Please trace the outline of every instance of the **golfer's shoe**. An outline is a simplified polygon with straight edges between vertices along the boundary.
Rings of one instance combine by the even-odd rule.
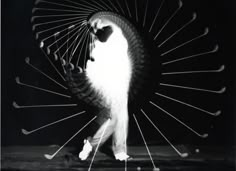
[[[115,154],[115,159],[120,161],[124,161],[130,159],[131,157],[124,152],[120,152],[120,153]]]
[[[82,150],[79,154],[79,158],[82,160],[86,160],[91,152],[92,152],[92,146],[89,141],[85,139],[84,141],[84,145]]]

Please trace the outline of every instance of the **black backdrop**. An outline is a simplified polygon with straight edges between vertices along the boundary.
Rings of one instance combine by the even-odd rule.
[[[50,84],[41,77],[27,67],[24,62],[25,57],[30,56],[34,63],[39,67],[47,70],[48,66],[42,53],[38,47],[38,42],[35,41],[31,28],[30,18],[32,14],[31,12],[34,2],[33,0],[22,1],[16,0],[2,0],[2,7],[1,11],[2,27],[2,46],[1,44],[2,53],[1,57],[2,63],[1,67],[2,91],[1,114],[2,120],[1,127],[2,145],[34,145],[51,144],[56,143],[61,144],[82,126],[81,123],[87,121],[86,117],[81,116],[56,126],[47,129],[33,135],[27,136],[22,135],[20,131],[22,127],[32,129],[49,122],[76,112],[78,109],[71,109],[65,110],[61,109],[51,110],[47,109],[36,110],[26,109],[18,111],[12,107],[12,102],[16,100],[20,104],[41,104],[46,101],[54,103],[61,100],[55,99],[49,99],[44,94],[38,93],[32,90],[18,87],[15,83],[15,77],[20,75],[25,82],[34,83],[39,86],[42,81],[45,85]],[[159,123],[160,127],[164,127],[167,133],[168,137],[173,137],[173,141],[177,143],[190,144],[226,145],[233,145],[236,133],[235,130],[235,81],[236,76],[235,73],[235,20],[236,16],[234,12],[236,8],[233,0],[225,1],[211,0],[203,1],[193,1],[184,2],[184,7],[195,10],[199,13],[201,22],[210,25],[215,35],[214,40],[220,44],[220,50],[217,55],[212,57],[210,63],[217,63],[218,59],[226,66],[226,70],[221,75],[222,83],[227,87],[227,91],[224,95],[220,95],[220,97],[207,102],[210,106],[215,105],[217,109],[222,109],[222,115],[217,118],[207,120],[204,129],[208,131],[210,135],[208,139],[203,140],[188,133],[188,131],[182,132],[182,129],[172,129],[171,122],[167,126],[165,122]],[[142,127],[150,143],[166,144],[158,134],[150,135],[149,127],[144,123]],[[142,143],[141,139],[135,139],[138,132],[135,128],[131,132],[130,143]],[[196,128],[200,127],[204,122],[200,116],[199,119],[194,120]],[[77,143],[79,139],[86,135],[82,133],[72,142]],[[49,73],[52,70],[48,69]],[[150,16],[148,20],[152,19]]]

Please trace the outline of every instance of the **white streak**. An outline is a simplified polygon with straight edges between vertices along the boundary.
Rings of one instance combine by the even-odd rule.
[[[157,16],[158,16],[160,11],[162,7],[164,2],[166,1],[164,0],[162,0],[162,1],[158,10],[155,16],[153,21],[149,30],[150,33],[156,21]]]
[[[194,58],[196,57],[205,55],[214,53],[218,51],[219,50],[219,46],[217,45],[215,45],[214,49],[210,51],[200,53],[188,56],[173,60],[166,62],[165,62],[161,65],[165,65],[181,61]]]
[[[159,96],[163,97],[176,102],[184,105],[189,107],[200,111],[213,116],[217,116],[221,114],[221,111],[220,110],[215,112],[210,112],[201,108],[197,107],[192,105],[176,99],[170,97],[156,92],[155,94]]]
[[[155,41],[156,39],[163,30],[174,17],[182,7],[183,4],[181,0],[179,0],[179,7],[178,8],[171,16],[162,27],[159,31],[154,38]]]
[[[68,98],[70,98],[72,97],[61,93],[60,93],[50,90],[35,86],[27,84],[21,82],[19,77],[16,77],[16,83],[22,86],[28,87],[31,88],[42,91],[56,95]]]
[[[226,91],[226,87],[220,88],[222,89],[215,91],[217,90],[211,90],[198,88],[190,87],[185,86],[177,85],[170,84],[160,83],[161,86],[171,87],[175,88],[179,88],[183,89],[192,90],[205,92],[212,93],[221,94],[225,92]]]
[[[94,120],[98,117],[96,116],[91,120],[77,132],[64,144],[53,154],[51,155],[47,154],[43,155],[46,156],[44,157],[50,160],[54,158],[59,151],[64,148],[65,144],[66,145],[76,136],[85,128]]]
[[[188,44],[201,38],[205,36],[209,33],[209,29],[207,28],[205,28],[204,33],[196,37],[181,44],[161,54],[161,56],[162,56],[166,55],[177,49],[182,47]]]
[[[25,60],[26,63],[35,70],[44,76],[58,85],[64,89],[66,89],[68,88],[59,83],[54,79],[50,77],[46,74],[40,70],[30,63],[30,59],[28,56]],[[56,71],[58,71],[58,74],[61,74],[59,72],[55,67]],[[63,76],[62,78],[64,79]],[[50,60],[49,58],[48,60]]]
[[[168,112],[156,104],[150,101],[150,105],[151,103],[152,105],[166,114],[171,117],[185,127],[198,136],[202,138],[204,138],[208,137],[208,134],[204,133],[206,134],[201,134],[196,131],[192,128],[187,125],[183,122]]]
[[[39,2],[48,3],[46,4],[51,4],[63,7],[65,7],[73,9],[78,9],[81,11],[79,12],[84,12],[88,13],[89,12],[93,12],[93,10],[88,10],[90,9],[83,10],[86,8],[80,8],[75,6],[67,5],[59,3],[47,1],[46,0],[42,0]]]
[[[224,65],[220,66],[218,69],[212,70],[205,70],[191,71],[186,71],[176,72],[172,72],[162,73],[162,75],[171,75],[186,74],[191,74],[206,73],[216,73],[223,72],[225,68],[225,66]]]
[[[197,15],[195,14],[197,13],[193,13],[193,16],[191,20],[189,21],[176,31],[170,36],[159,45],[158,46],[159,48],[168,41],[176,35],[185,28],[189,25],[195,20]]]
[[[151,154],[147,144],[144,136],[141,129],[136,117],[135,118],[135,114],[133,114],[133,116],[138,128],[144,142],[146,148],[149,156],[151,160],[154,170],[156,167]]]
[[[40,127],[36,129],[30,131],[23,129],[22,128],[22,133],[26,135],[29,135],[33,133],[48,127],[59,123],[64,121],[75,117],[76,116],[78,116],[85,113],[85,111],[80,112],[78,113],[64,118],[53,122]]]
[[[105,127],[103,131],[100,139],[99,140],[98,144],[96,148],[93,156],[90,164],[89,167],[88,171],[90,171],[95,157],[99,147],[104,135],[107,128],[110,122],[110,119],[108,119],[108,120]]]
[[[188,155],[188,153],[181,153],[168,139],[162,132],[152,121],[142,109],[141,110],[141,111],[148,120],[160,134],[168,143],[177,153],[179,155],[182,157],[187,157]]]

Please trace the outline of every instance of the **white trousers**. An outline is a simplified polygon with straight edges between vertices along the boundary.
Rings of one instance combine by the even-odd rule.
[[[112,137],[112,148],[114,155],[120,153],[120,152],[124,152],[127,153],[127,144],[128,124],[128,112],[127,105],[123,106],[125,107],[119,107],[115,110],[111,111],[110,118],[105,121],[96,132],[93,137],[89,139],[90,144],[95,148],[98,144],[100,140],[100,144],[98,145],[101,145],[106,142],[109,138],[111,135]]]

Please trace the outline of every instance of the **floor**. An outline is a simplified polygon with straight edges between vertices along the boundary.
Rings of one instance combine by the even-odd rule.
[[[150,146],[149,150],[151,154],[151,159],[145,147],[146,146],[133,146],[128,149],[129,153],[133,158],[126,163],[116,161],[112,158],[99,152],[97,152],[92,163],[93,154],[85,161],[80,161],[77,157],[75,148],[71,147],[66,147],[61,151],[51,160],[45,159],[44,154],[53,154],[60,146],[55,145],[51,146],[20,146],[2,147],[1,164],[1,171],[50,171],[54,170],[67,171],[82,171],[86,170],[102,171],[106,170],[119,171],[119,170],[126,171],[157,171],[159,170],[164,171],[236,171],[235,148],[231,148],[227,149],[218,147],[197,147],[182,145],[176,147],[181,151],[186,152],[190,155],[185,158],[181,158],[173,149],[168,146]]]

